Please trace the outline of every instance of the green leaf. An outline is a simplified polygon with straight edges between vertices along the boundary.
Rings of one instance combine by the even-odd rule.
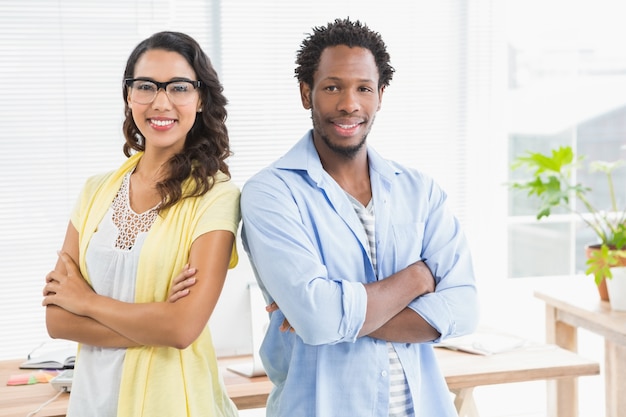
[[[610,206],[605,210],[598,210],[587,196],[593,189],[571,181],[584,156],[575,157],[572,147],[562,146],[545,153],[527,151],[524,155],[515,158],[511,169],[523,168],[532,173],[530,178],[508,184],[511,189],[526,191],[529,198],[536,198],[539,202],[537,214],[537,220],[550,216],[554,208],[560,207],[577,214],[580,218],[597,236],[604,247],[588,261],[587,274],[593,273],[598,283],[604,276],[611,276],[609,268],[615,265],[626,256],[626,252],[618,252],[626,249],[626,211],[618,208],[611,171],[626,164],[623,159],[615,162],[592,161],[589,168],[595,171],[605,173],[608,184]],[[578,203],[576,208],[571,205],[573,198]]]

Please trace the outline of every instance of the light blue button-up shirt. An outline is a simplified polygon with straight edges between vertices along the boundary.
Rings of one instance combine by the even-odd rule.
[[[260,352],[267,374],[275,386],[268,399],[267,415],[273,417],[382,417],[388,415],[389,363],[386,341],[357,336],[365,320],[367,295],[363,284],[387,277],[421,259],[428,265],[436,280],[436,291],[413,300],[409,306],[440,332],[442,338],[463,335],[474,331],[478,318],[477,293],[469,248],[459,223],[446,205],[446,195],[432,179],[417,171],[383,159],[369,146],[368,153],[375,216],[377,275],[368,256],[368,241],[361,223],[344,191],[323,168],[312,141],[312,132],[308,132],[286,155],[248,180],[242,190],[241,198],[243,243],[267,302],[276,301],[280,310],[271,313],[270,324]],[[431,344],[394,343],[407,378],[417,417],[451,417],[457,415],[444,379],[438,367]],[[296,332],[280,332],[279,327],[286,316]]]

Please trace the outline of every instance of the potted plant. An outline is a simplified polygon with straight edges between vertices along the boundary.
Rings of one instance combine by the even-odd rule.
[[[593,206],[588,197],[593,190],[578,182],[573,181],[575,171],[579,168],[584,158],[583,156],[576,157],[570,146],[562,146],[546,154],[537,152],[528,152],[514,160],[511,169],[525,169],[530,172],[530,179],[509,182],[510,188],[527,192],[531,196],[539,200],[540,206],[536,216],[538,220],[549,216],[554,208],[561,207],[578,215],[581,220],[592,229],[598,239],[598,243],[588,245],[586,249],[587,259],[587,274],[593,274],[602,298],[607,300],[604,280],[612,278],[611,268],[621,264],[626,265],[626,207],[618,208],[614,188],[613,171],[624,164],[623,159],[614,162],[594,161],[590,162],[590,172],[600,172],[604,174],[608,183],[610,206],[605,210],[600,210]],[[574,199],[582,203],[581,209],[574,209],[572,203]]]

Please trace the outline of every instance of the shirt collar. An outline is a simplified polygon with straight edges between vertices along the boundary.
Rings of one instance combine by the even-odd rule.
[[[324,171],[318,154],[313,143],[313,130],[309,130],[282,158],[275,162],[275,168],[289,170],[305,170],[313,180],[319,183],[323,177]],[[400,167],[383,158],[370,146],[366,144],[367,148],[370,170],[376,172],[383,177],[390,181],[398,174],[403,171]]]

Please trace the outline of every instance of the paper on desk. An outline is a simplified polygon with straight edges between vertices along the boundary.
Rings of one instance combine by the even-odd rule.
[[[528,340],[520,337],[511,335],[477,331],[477,332],[469,335],[447,339],[435,345],[435,346],[477,354],[484,355],[488,355],[500,353],[513,350],[525,346]]]

